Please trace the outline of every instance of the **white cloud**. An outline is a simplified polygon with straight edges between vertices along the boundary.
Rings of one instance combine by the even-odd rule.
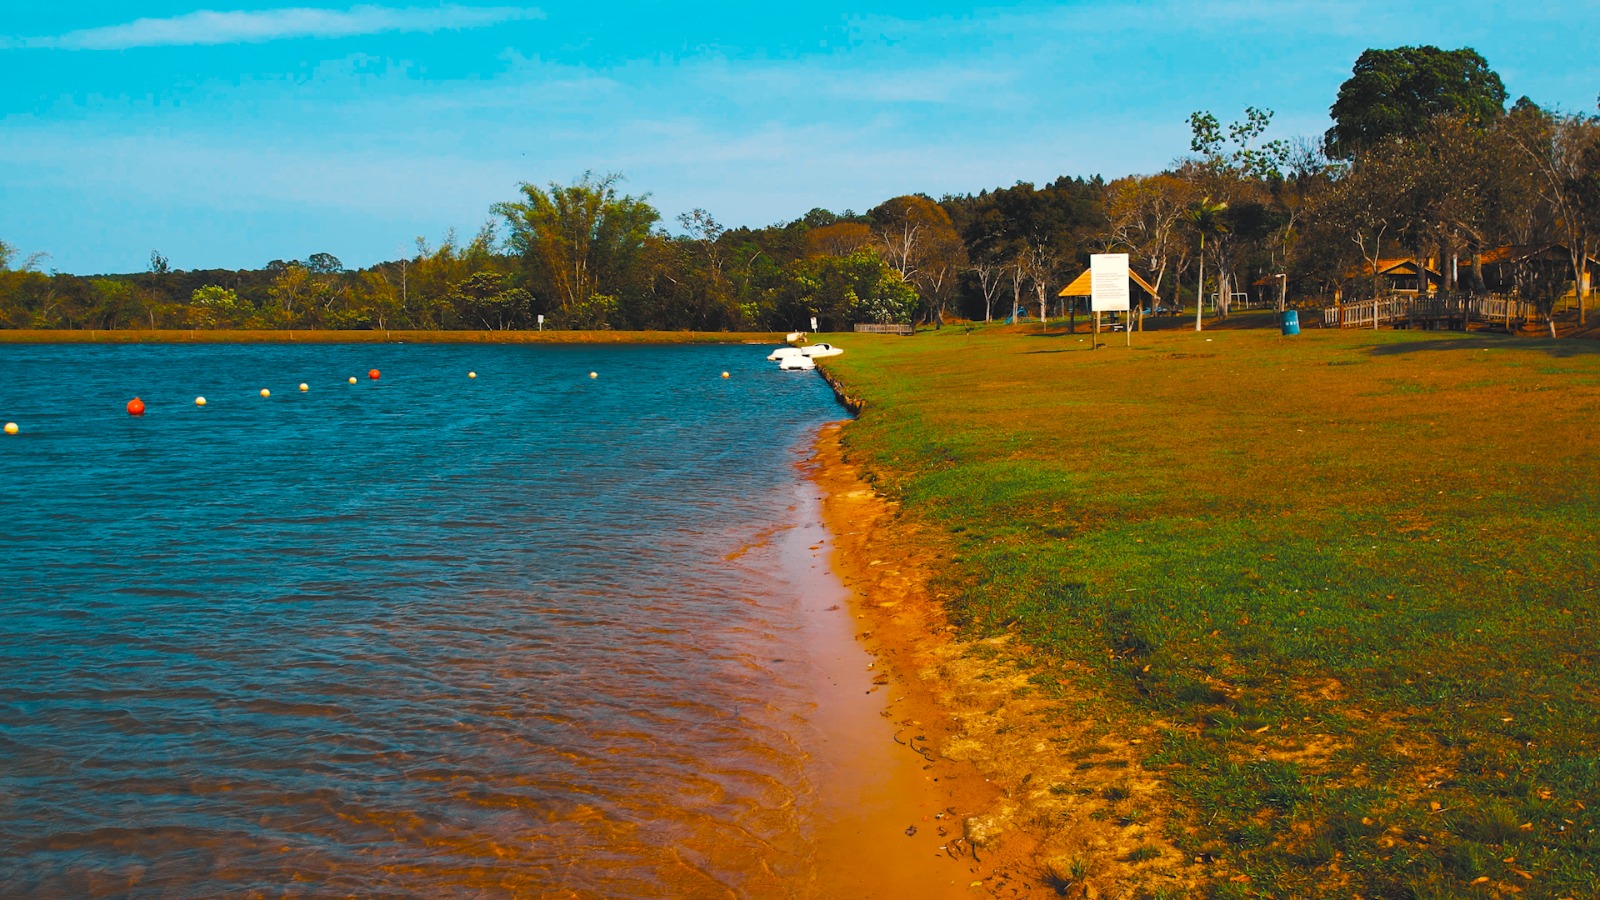
[[[1020,76],[1014,67],[943,62],[852,67],[837,61],[760,63],[716,61],[688,65],[686,69],[704,88],[732,97],[761,97],[763,102],[828,98],[832,100],[876,104],[975,104],[988,107],[995,105],[998,91],[1010,89]]]
[[[396,8],[357,4],[347,10],[298,8],[257,11],[201,11],[168,18],[141,18],[125,24],[78,30],[51,37],[27,38],[10,42],[15,46],[77,50],[122,50],[142,47],[215,45],[264,42],[300,38],[335,38],[391,32],[427,32],[485,27],[511,21],[542,19],[544,15],[539,9],[518,7],[470,7],[454,5]]]

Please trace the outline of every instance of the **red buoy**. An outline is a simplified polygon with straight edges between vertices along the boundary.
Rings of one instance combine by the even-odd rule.
[[[378,369],[371,369],[368,374],[369,379],[374,380],[378,380],[380,376],[380,373]]]
[[[145,412],[146,408],[144,402],[137,396],[129,401],[126,408],[129,415],[136,416],[142,416]]]

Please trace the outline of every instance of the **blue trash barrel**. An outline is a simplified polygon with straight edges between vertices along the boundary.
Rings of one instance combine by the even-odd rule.
[[[1298,320],[1298,314],[1297,310],[1287,310],[1280,314],[1281,335],[1298,335],[1300,331]]]

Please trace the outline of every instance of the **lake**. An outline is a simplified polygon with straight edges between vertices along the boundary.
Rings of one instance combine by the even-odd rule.
[[[817,708],[851,632],[840,586],[827,580],[814,492],[799,468],[821,423],[846,417],[821,378],[777,371],[756,346],[262,345],[7,346],[0,349],[0,416],[23,430],[0,440],[0,670],[0,879],[8,893],[41,896],[802,896],[812,883],[827,724]],[[137,393],[149,407],[138,419],[123,410]]]

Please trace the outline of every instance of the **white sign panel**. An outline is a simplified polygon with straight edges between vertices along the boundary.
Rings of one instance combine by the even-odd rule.
[[[1129,311],[1130,303],[1128,254],[1092,254],[1091,259],[1091,269],[1092,311]]]

